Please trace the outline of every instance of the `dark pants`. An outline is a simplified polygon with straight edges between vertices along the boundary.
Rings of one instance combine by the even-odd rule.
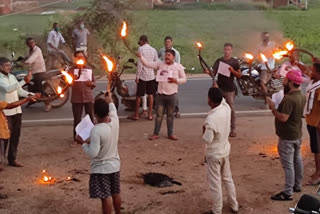
[[[175,113],[176,113],[180,112],[179,105],[179,101],[177,96],[176,100],[175,109]]]
[[[156,98],[156,115],[155,124],[154,135],[159,135],[164,114],[167,113],[167,130],[168,136],[174,135],[173,134],[173,127],[174,113],[176,102],[176,100],[177,94],[170,95],[166,95],[158,94]]]
[[[75,141],[76,134],[75,129],[76,127],[80,122],[82,118],[83,108],[85,109],[85,113],[89,115],[91,119],[92,122],[94,122],[93,111],[93,103],[72,103],[72,108],[74,120],[74,129],[73,131],[74,135],[74,139]]]
[[[40,93],[45,96],[46,95],[44,91],[42,83],[46,78],[46,73],[44,72],[40,72],[42,73],[37,73],[33,74],[34,82],[34,89],[33,91],[37,93]]]
[[[4,151],[7,151],[8,144],[9,145],[8,154],[8,162],[9,164],[13,164],[16,160],[18,147],[19,143],[21,129],[22,115],[23,114],[18,114],[11,116],[7,116],[8,124],[10,131],[10,139],[4,141]]]

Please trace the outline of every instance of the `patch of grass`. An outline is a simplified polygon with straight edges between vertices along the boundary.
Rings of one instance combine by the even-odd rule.
[[[269,8],[268,4],[262,3],[255,3],[234,1],[232,2],[224,2],[204,3],[184,3],[180,4],[164,5],[158,5],[154,8],[156,9],[169,10],[192,10],[196,9],[215,10],[265,10]]]

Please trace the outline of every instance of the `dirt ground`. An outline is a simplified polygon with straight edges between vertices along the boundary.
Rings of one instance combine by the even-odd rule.
[[[204,118],[187,118],[175,120],[175,133],[181,139],[176,142],[167,140],[165,136],[165,123],[162,129],[161,138],[151,143],[147,138],[153,128],[153,122],[142,120],[137,122],[121,121],[119,149],[121,158],[121,183],[124,214],[183,214],[199,214],[210,210],[212,196],[208,190],[205,165],[203,165],[204,153],[204,147],[200,137]],[[64,214],[74,213],[79,214],[100,213],[100,201],[88,198],[89,161],[83,153],[80,146],[73,148],[69,146],[72,136],[72,126],[53,126],[27,127],[23,128],[18,158],[26,165],[22,168],[16,168],[6,167],[0,175],[0,192],[8,195],[8,199],[0,200],[0,213],[21,214],[55,213]],[[293,206],[303,193],[315,193],[317,187],[304,186],[302,194],[294,194],[294,201],[288,202],[274,202],[269,199],[271,195],[281,190],[284,182],[284,174],[279,162],[276,148],[277,138],[274,133],[272,116],[262,117],[239,117],[237,122],[238,126],[238,137],[232,139],[231,165],[239,202],[241,206],[240,213],[262,213],[266,214],[283,213],[288,213],[288,208]],[[167,174],[182,183],[182,186],[176,186],[165,188],[156,188],[144,184],[140,174],[147,172],[158,172]],[[309,178],[313,169],[312,155],[309,150],[308,136],[305,129],[303,152],[305,171],[305,183]],[[38,183],[43,169],[47,170],[50,176],[58,180],[51,185]],[[66,181],[67,176],[78,179],[78,181]],[[231,213],[225,203],[224,213]],[[178,191],[173,194],[163,194],[169,191]]]

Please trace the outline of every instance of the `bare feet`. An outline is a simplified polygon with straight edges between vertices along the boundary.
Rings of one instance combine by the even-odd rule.
[[[12,162],[14,163],[10,163],[7,165],[14,167],[23,167],[24,165],[23,164],[16,161]]]
[[[172,135],[168,137],[171,141],[172,140],[177,141],[178,139],[176,136]]]
[[[314,186],[315,186],[320,184],[320,177],[314,177],[309,181],[308,180],[307,185]]]
[[[153,140],[155,140],[159,138],[159,136],[157,135],[153,135],[148,139],[152,141]]]
[[[180,112],[176,112],[175,115],[176,118],[180,118],[181,116]]]
[[[45,112],[49,112],[52,108],[51,105],[46,105],[44,109]]]
[[[71,146],[69,147],[76,147],[77,146],[77,142],[75,141],[69,145]]]
[[[139,116],[142,117],[148,117],[148,114],[146,110],[143,110],[140,114]]]

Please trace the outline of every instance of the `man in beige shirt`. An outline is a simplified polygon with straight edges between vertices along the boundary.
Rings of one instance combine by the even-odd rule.
[[[26,44],[28,48],[29,46],[29,52],[26,57],[24,63],[24,65],[29,66],[31,72],[33,76],[34,84],[34,92],[38,92],[45,96],[45,92],[43,88],[42,82],[46,79],[46,70],[45,63],[41,49],[37,46],[33,38],[30,37],[26,39]],[[43,109],[47,112],[51,110],[50,102],[45,102],[45,109]]]

